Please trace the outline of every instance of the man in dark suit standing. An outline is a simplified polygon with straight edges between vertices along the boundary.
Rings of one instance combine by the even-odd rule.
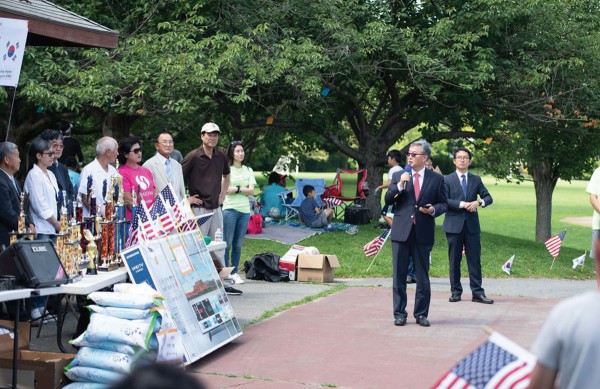
[[[460,147],[454,152],[454,163],[457,171],[444,177],[447,188],[448,210],[443,223],[442,229],[446,234],[448,243],[449,269],[451,292],[450,302],[457,302],[461,300],[462,288],[460,280],[460,268],[463,246],[465,250],[472,294],[472,301],[487,304],[492,304],[493,300],[486,297],[482,286],[481,261],[480,227],[478,215],[478,207],[483,208],[492,204],[493,200],[479,176],[467,172],[471,162],[472,154],[468,149]]]
[[[3,206],[2,212],[0,212],[0,245],[6,247],[10,245],[9,232],[18,230],[18,219],[21,209],[21,202],[20,198],[21,192],[21,187],[17,180],[14,178],[14,174],[19,170],[21,161],[17,147],[14,143],[8,142],[0,142],[0,202]],[[29,223],[29,218],[26,218],[26,224],[32,233],[35,233],[35,228],[33,224]]]
[[[431,170],[425,168],[425,164],[431,155],[431,145],[426,141],[422,139],[411,144],[407,154],[408,162],[412,167],[412,175],[407,172],[398,172],[394,174],[385,197],[386,205],[395,205],[394,216],[391,232],[393,263],[393,312],[396,326],[405,326],[407,317],[407,310],[406,279],[408,270],[409,258],[413,258],[417,279],[414,310],[413,314],[418,324],[425,327],[431,326],[428,317],[431,294],[429,276],[429,256],[434,243],[435,223],[434,218],[445,213],[447,207],[443,176]]]
[[[9,232],[18,231],[18,220],[21,209],[21,202],[20,198],[21,192],[21,187],[17,180],[14,178],[14,174],[19,170],[21,161],[17,147],[14,143],[8,142],[0,142],[0,203],[3,207],[0,213],[0,245],[2,249],[9,246],[10,240]],[[16,302],[11,301],[6,303],[8,310],[10,319],[15,310]],[[35,234],[35,226],[29,222],[29,218],[26,216],[25,225],[29,227],[30,232]],[[22,321],[27,321],[29,317],[28,312],[22,311],[20,317]]]

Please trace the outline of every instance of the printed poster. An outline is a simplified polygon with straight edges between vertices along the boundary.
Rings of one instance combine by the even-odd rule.
[[[0,85],[16,87],[18,84],[26,43],[28,31],[28,21],[15,19],[4,18],[0,18]]]
[[[204,240],[198,240],[196,230],[180,234],[174,233],[124,250],[121,254],[127,266],[131,278],[134,283],[147,282],[165,297],[165,304],[172,314],[177,328],[181,334],[185,350],[186,366],[240,336],[242,331],[212,260]]]

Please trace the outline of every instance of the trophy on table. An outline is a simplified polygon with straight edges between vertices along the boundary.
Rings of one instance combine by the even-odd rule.
[[[18,218],[18,222],[17,231],[13,231],[9,232],[10,239],[9,243],[11,245],[17,240],[19,236],[33,236],[34,234],[29,231],[26,225],[26,213],[27,215],[26,207],[28,206],[28,202],[29,196],[25,192],[21,192],[20,199],[20,210]]]
[[[108,186],[106,196],[105,210],[103,219],[99,221],[101,233],[100,232],[101,240],[101,253],[100,257],[102,262],[98,267],[98,271],[110,271],[115,270],[119,267],[115,262],[115,255],[114,257],[115,242],[114,237],[115,223],[113,211],[114,182],[112,178]]]
[[[127,229],[127,224],[125,216],[125,206],[123,196],[124,193],[123,188],[123,178],[118,171],[118,160],[116,165],[117,171],[112,177],[112,186],[114,191],[112,200],[115,205],[114,210],[115,227],[114,228],[115,233],[114,240],[114,254],[115,262],[119,267],[124,265],[119,254],[125,248]]]

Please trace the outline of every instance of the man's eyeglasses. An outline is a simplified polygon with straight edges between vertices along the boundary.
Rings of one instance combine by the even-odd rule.
[[[460,161],[470,160],[470,158],[465,156],[466,157],[455,157],[456,160],[462,160]]]
[[[413,158],[420,155],[425,155],[427,154],[419,153],[413,153],[409,152],[408,154],[407,152],[407,156],[413,157]]]
[[[173,145],[174,145],[174,141],[161,141],[158,143],[162,143],[161,144],[166,146]]]
[[[136,154],[140,154],[142,153],[142,149],[140,148],[135,148],[137,149],[133,149],[129,152],[132,152]]]

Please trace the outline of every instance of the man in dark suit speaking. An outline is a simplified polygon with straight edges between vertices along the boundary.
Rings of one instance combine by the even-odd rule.
[[[393,263],[393,304],[394,324],[398,326],[405,326],[407,317],[407,310],[406,279],[408,270],[409,258],[413,258],[417,281],[414,310],[413,314],[419,325],[429,327],[428,317],[431,294],[429,276],[429,255],[434,244],[435,218],[445,213],[447,207],[443,176],[431,170],[425,168],[425,164],[431,155],[431,145],[426,141],[422,139],[411,144],[407,155],[412,174],[406,169],[394,174],[385,197],[386,206],[395,204],[394,217],[391,232]]]
[[[444,179],[447,187],[448,209],[442,228],[446,233],[448,244],[449,266],[449,273],[451,288],[450,302],[457,302],[461,300],[462,288],[460,280],[460,268],[463,246],[465,250],[472,294],[472,301],[491,305],[494,301],[486,297],[482,286],[481,261],[480,227],[478,215],[478,209],[491,205],[493,200],[479,176],[467,172],[471,162],[472,154],[467,148],[458,148],[454,154],[454,163],[457,171],[448,175]]]

